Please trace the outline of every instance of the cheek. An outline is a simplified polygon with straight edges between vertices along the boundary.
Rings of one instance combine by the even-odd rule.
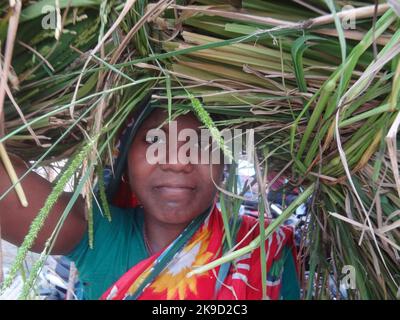
[[[222,165],[213,165],[211,171],[209,166],[207,165],[200,167],[198,171],[198,172],[204,186],[209,192],[209,193],[216,192],[216,188],[215,184],[220,185],[222,181],[222,177],[223,167]]]
[[[145,148],[142,148],[138,146],[131,150],[128,157],[128,168],[130,180],[130,184],[132,188],[132,190],[136,193],[140,192],[140,187],[145,185],[147,180],[146,178],[149,177],[151,171],[153,166],[149,164],[146,160],[146,152]]]
[[[213,165],[212,171],[213,177],[214,182],[218,185],[220,185],[222,181],[224,167],[221,163],[220,165]]]

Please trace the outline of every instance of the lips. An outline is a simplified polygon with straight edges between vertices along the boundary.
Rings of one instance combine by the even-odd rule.
[[[176,183],[166,183],[164,184],[160,184],[155,187],[154,188],[155,192],[162,198],[166,199],[167,200],[183,200],[193,196],[194,192],[197,189],[193,186],[188,184]]]

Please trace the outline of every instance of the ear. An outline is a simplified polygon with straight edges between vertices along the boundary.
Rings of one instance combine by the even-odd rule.
[[[140,205],[140,201],[138,199],[136,195],[131,189],[129,182],[126,175],[124,173],[121,178],[117,193],[116,194],[112,200],[112,204],[118,207],[123,208],[132,208],[136,207]]]

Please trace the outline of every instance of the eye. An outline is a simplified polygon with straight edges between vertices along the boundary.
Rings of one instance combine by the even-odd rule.
[[[164,139],[161,137],[157,135],[147,135],[145,139],[145,140],[148,144],[161,143],[165,143]]]
[[[212,144],[211,140],[207,137],[201,137],[199,143],[197,144],[199,148],[203,148],[205,150],[210,150],[212,148]]]

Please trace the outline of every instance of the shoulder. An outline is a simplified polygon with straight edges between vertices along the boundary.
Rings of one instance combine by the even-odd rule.
[[[88,252],[94,254],[105,249],[108,250],[110,245],[126,238],[126,235],[130,233],[135,226],[134,220],[137,219],[135,214],[137,209],[125,209],[110,205],[104,207],[100,202],[94,201],[93,204],[93,249],[88,251],[89,247],[89,232],[86,232],[79,244],[67,255],[74,260],[76,260]]]
[[[112,225],[119,224],[125,224],[129,221],[133,221],[137,217],[140,210],[137,208],[123,208],[109,204],[107,203],[108,209],[104,207],[101,203],[95,203],[94,206],[93,217],[94,215],[94,220],[98,220],[104,223],[108,223]]]

